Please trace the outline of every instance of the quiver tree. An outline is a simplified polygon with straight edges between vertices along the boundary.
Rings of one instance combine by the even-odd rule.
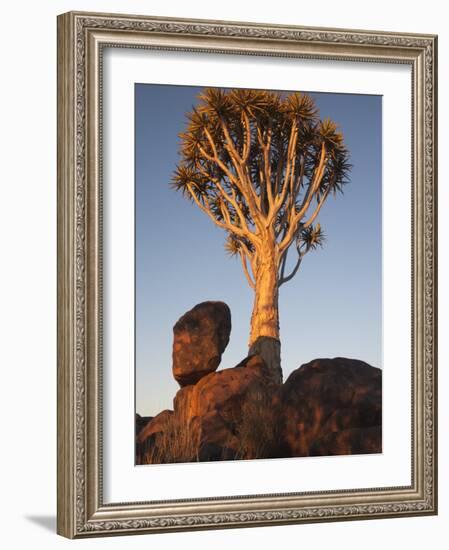
[[[324,234],[316,219],[328,196],[342,190],[349,170],[348,153],[336,124],[328,119],[320,120],[314,101],[310,96],[298,93],[285,94],[271,91],[240,89],[225,90],[209,87],[198,96],[199,102],[188,115],[187,130],[181,134],[181,158],[173,177],[173,185],[192,201],[218,226],[227,232],[226,249],[230,254],[239,256],[248,283],[255,293],[249,342],[250,350],[261,354],[281,381],[278,298],[279,288],[295,276],[305,255],[323,244]],[[295,249],[296,260],[287,262],[289,249]]]

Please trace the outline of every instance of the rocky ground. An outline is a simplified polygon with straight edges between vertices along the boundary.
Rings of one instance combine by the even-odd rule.
[[[173,410],[164,410],[153,418],[136,415],[136,464],[264,458],[338,455],[382,452],[382,371],[359,360],[343,358],[316,359],[294,370],[284,383],[280,384],[258,354],[249,356],[236,366],[216,372],[229,339],[231,328],[231,315],[228,306],[221,302],[202,302],[182,316],[174,327],[173,358],[173,375],[181,387],[174,397]]]

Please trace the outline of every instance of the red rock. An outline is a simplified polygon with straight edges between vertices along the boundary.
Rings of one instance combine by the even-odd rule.
[[[333,359],[318,359],[304,365],[292,372],[282,388],[283,421],[282,425],[283,441],[283,455],[288,456],[308,456],[312,454],[351,454],[350,448],[356,448],[358,452],[381,452],[381,439],[380,435],[382,418],[382,371],[358,360],[339,358]]]
[[[266,366],[262,359],[258,356],[252,356],[247,358],[235,367],[212,373],[204,377],[194,386],[188,386],[180,389],[175,396],[174,403],[175,412],[184,409],[188,417],[201,416],[214,409],[228,410],[232,404],[236,405],[249,388],[259,384],[266,385],[270,383]]]
[[[179,319],[173,328],[174,336],[172,357],[173,361],[173,375],[181,387],[197,383],[204,376],[216,370],[220,363],[222,354],[228,344],[231,328],[231,314],[229,308],[225,303],[208,301],[198,304]]]
[[[381,426],[374,426],[365,428],[353,428],[345,429],[340,431],[330,432],[317,440],[311,445],[309,455],[314,456],[345,455],[357,454],[380,453],[382,448],[382,433]]]
[[[247,433],[250,421],[262,431],[269,432],[272,428],[271,424],[279,419],[280,387],[274,380],[262,359],[258,356],[250,356],[235,367],[207,375],[194,386],[188,386],[179,390],[174,399],[175,414],[182,414],[188,419],[198,419],[200,449],[212,448],[216,451],[218,447],[222,449],[224,456],[245,455],[245,443],[242,439],[244,431],[247,439],[252,435]],[[207,453],[201,452],[202,457]]]
[[[168,418],[173,415],[173,411],[166,409],[157,415],[148,422],[145,427],[140,430],[137,437],[137,442],[141,443],[143,442],[153,435],[164,431],[165,424]]]
[[[165,410],[145,425],[137,436],[137,463],[178,462],[348,454],[377,453],[382,451],[382,371],[361,361],[341,358],[331,359],[318,359],[302,366],[292,373],[282,387],[260,356],[252,355],[235,367],[207,374],[195,384],[182,387],[174,397],[174,411]]]

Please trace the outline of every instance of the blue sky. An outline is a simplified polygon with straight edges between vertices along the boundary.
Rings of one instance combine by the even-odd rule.
[[[169,186],[172,173],[178,161],[179,133],[185,126],[185,113],[191,111],[201,87],[135,84],[136,200],[136,413],[153,416],[165,408],[172,408],[173,397],[179,387],[171,374],[173,325],[184,312],[204,300],[222,300],[230,306],[232,317],[232,332],[219,369],[233,367],[245,357],[247,350],[253,293],[246,281],[238,259],[229,257],[224,250],[225,234],[201,211]],[[321,118],[329,117],[339,124],[351,155],[352,170],[344,194],[329,197],[318,218],[327,238],[324,247],[306,256],[296,277],[280,288],[280,326],[284,381],[293,369],[315,358],[343,356],[360,359],[381,368],[382,325],[381,250],[382,96],[323,93],[311,93],[319,109]]]

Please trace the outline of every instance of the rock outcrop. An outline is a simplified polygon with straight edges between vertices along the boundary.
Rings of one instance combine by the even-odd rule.
[[[137,464],[284,457],[318,456],[347,454],[376,453],[382,452],[382,371],[358,360],[345,358],[317,359],[294,370],[282,386],[278,372],[268,366],[259,353],[253,353],[236,366],[215,372],[221,360],[221,356],[229,340],[231,325],[229,308],[223,302],[204,302],[183,315],[174,327],[173,374],[181,387],[174,397],[173,410],[165,410],[147,421],[136,415],[136,460]]]
[[[225,369],[205,376],[195,385],[180,388],[174,399],[174,412],[181,418],[194,423],[199,446],[199,454],[205,459],[211,460],[223,458],[254,458],[251,454],[256,455],[271,456],[277,451],[278,441],[274,441],[276,434],[276,425],[279,419],[281,394],[280,387],[273,379],[270,372],[262,359],[256,355],[247,358],[234,368]]]
[[[282,426],[283,452],[284,456],[330,455],[373,452],[381,452],[382,394],[382,371],[358,360],[343,358],[318,359],[305,364],[290,374],[282,389]]]
[[[204,376],[216,370],[220,363],[222,354],[228,344],[231,328],[231,314],[229,308],[225,303],[216,301],[207,301],[199,304],[185,314],[178,320],[173,329],[174,334],[173,349],[173,375],[181,387],[197,383]]]
[[[380,453],[382,450],[382,429],[380,425],[378,426],[359,428],[351,428],[334,432],[330,432],[313,442],[309,450],[309,455],[314,456],[349,455],[358,454]]]

